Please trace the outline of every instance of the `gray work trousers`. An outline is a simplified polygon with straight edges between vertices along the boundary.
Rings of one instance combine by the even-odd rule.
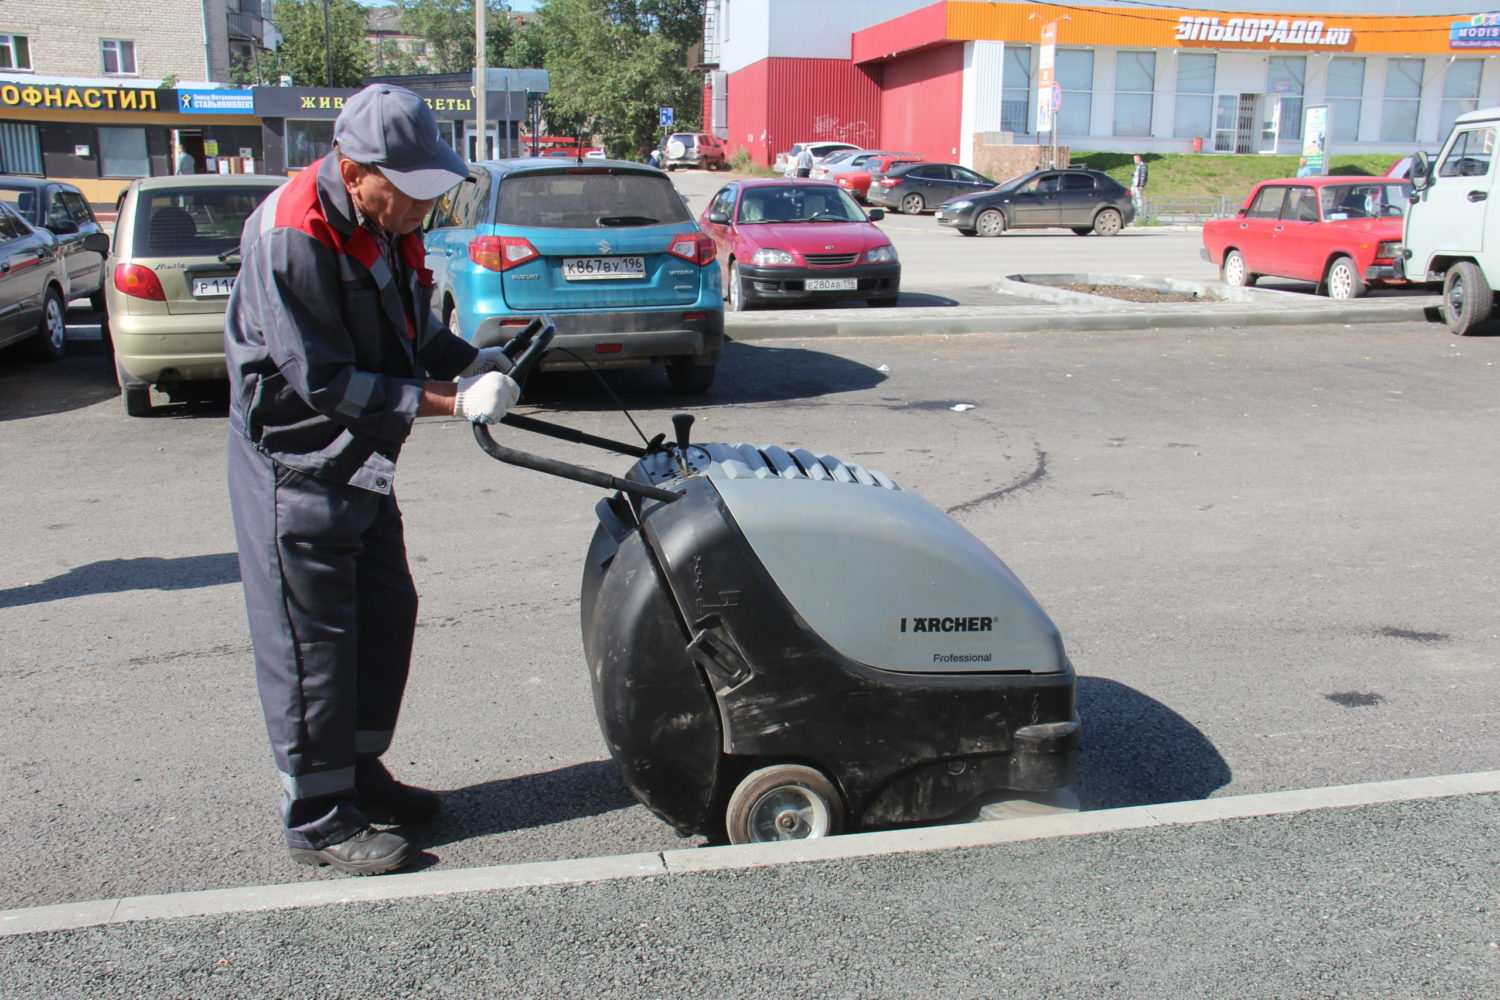
[[[406,558],[401,515],[395,497],[312,477],[278,464],[239,433],[229,432],[229,490],[260,698],[273,754],[283,785],[282,817],[289,847],[319,849],[344,840],[367,824],[355,805],[355,761],[380,757],[391,743],[409,669],[418,602]]]

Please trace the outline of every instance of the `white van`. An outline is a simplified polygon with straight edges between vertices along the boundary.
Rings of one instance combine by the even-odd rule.
[[[1500,286],[1500,182],[1495,164],[1497,140],[1500,135],[1500,108],[1486,108],[1460,115],[1440,153],[1434,159],[1422,152],[1414,153],[1410,179],[1414,189],[1404,223],[1404,272],[1412,282],[1442,283],[1441,313],[1450,330],[1459,336],[1473,333],[1488,320],[1494,305],[1494,289]],[[1497,217],[1491,221],[1487,211],[1495,206]]]

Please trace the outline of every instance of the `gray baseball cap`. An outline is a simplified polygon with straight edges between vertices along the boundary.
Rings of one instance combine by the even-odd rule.
[[[435,117],[420,96],[409,89],[387,84],[372,84],[352,96],[345,103],[334,124],[333,141],[343,155],[357,163],[376,166],[402,193],[419,200],[435,199],[464,179],[469,172],[465,161],[440,137]]]

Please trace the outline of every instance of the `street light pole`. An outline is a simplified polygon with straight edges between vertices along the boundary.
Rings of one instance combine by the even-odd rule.
[[[475,0],[475,90],[475,161],[487,160],[487,99],[486,0]]]
[[[329,4],[329,0],[323,0],[322,7],[325,32],[325,52],[326,86],[332,89],[334,85]]]

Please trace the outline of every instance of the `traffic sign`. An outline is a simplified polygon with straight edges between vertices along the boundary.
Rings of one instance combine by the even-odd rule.
[[[669,127],[674,124],[674,108],[670,107],[663,107],[659,109],[659,125],[662,127]]]
[[[1055,81],[1051,85],[1051,110],[1054,112],[1060,111],[1062,100],[1062,90],[1059,83]]]

